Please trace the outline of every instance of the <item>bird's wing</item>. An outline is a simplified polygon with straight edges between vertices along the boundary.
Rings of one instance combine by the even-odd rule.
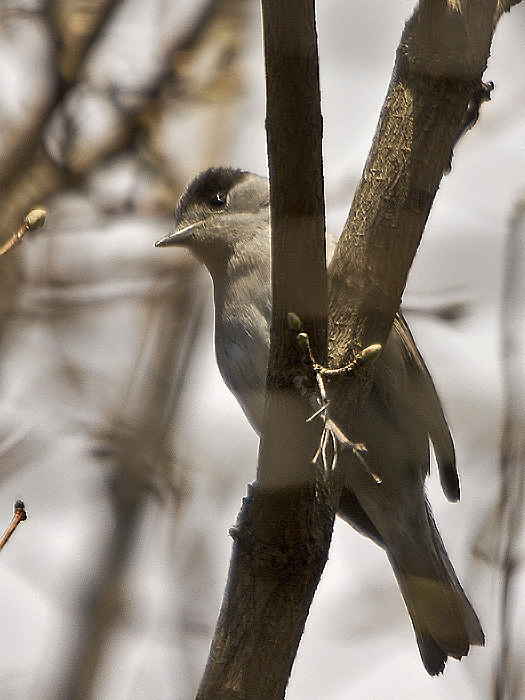
[[[409,385],[413,398],[413,404],[425,426],[432,442],[438,465],[441,484],[446,497],[452,501],[458,501],[460,495],[453,440],[433,381],[405,320],[399,311],[395,318],[391,333],[391,341],[401,346],[409,379]]]

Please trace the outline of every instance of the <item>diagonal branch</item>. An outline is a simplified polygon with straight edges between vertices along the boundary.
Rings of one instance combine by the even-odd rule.
[[[372,146],[361,181],[356,191],[349,216],[329,269],[330,299],[330,357],[336,365],[349,363],[355,351],[373,343],[384,343],[399,305],[409,269],[416,251],[443,173],[449,165],[453,148],[466,123],[472,102],[480,93],[481,79],[489,54],[497,0],[475,0],[453,3],[461,6],[461,11],[454,10],[446,0],[422,0],[403,32],[391,81]]]

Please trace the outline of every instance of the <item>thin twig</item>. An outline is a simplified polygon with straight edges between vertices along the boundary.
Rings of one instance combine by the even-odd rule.
[[[0,256],[4,255],[7,252],[13,247],[20,242],[22,238],[27,231],[34,231],[43,227],[46,217],[46,210],[40,207],[29,212],[25,218],[23,224],[16,233],[11,236],[0,248]]]
[[[27,515],[23,501],[17,499],[14,504],[14,514],[12,519],[9,525],[0,540],[0,550],[4,547],[8,540],[11,536],[19,523],[27,519]]]

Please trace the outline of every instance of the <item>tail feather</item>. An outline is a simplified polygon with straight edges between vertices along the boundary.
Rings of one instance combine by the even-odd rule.
[[[398,556],[389,550],[389,557],[411,619],[423,663],[428,673],[434,675],[441,673],[449,656],[460,659],[468,654],[471,645],[484,645],[484,635],[478,618],[460,584],[432,519],[430,523],[435,546],[435,552],[421,553],[426,558],[423,563],[420,558]]]
[[[428,673],[433,676],[443,673],[449,655],[438,645],[430,634],[420,629],[415,621],[415,616],[409,610],[410,614],[418,646],[423,665]]]

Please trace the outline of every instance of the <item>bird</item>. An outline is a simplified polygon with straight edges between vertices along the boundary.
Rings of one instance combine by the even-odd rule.
[[[358,416],[342,426],[340,410],[337,425],[352,441],[366,445],[367,472],[351,450],[342,450],[337,461],[344,476],[337,514],[386,551],[411,620],[422,661],[429,675],[442,674],[448,657],[460,659],[468,654],[471,645],[484,645],[482,626],[459,581],[440,537],[425,490],[425,480],[430,470],[430,442],[434,450],[444,493],[450,501],[459,501],[460,491],[453,441],[435,386],[401,311],[397,313],[388,338],[373,368],[370,390]],[[263,426],[267,367],[269,354],[271,310],[271,246],[269,186],[268,179],[240,169],[221,167],[208,169],[195,177],[182,194],[174,212],[175,230],[155,244],[159,246],[185,246],[207,267],[213,282],[215,314],[215,347],[217,363],[223,379],[237,399],[251,425],[260,436]]]

